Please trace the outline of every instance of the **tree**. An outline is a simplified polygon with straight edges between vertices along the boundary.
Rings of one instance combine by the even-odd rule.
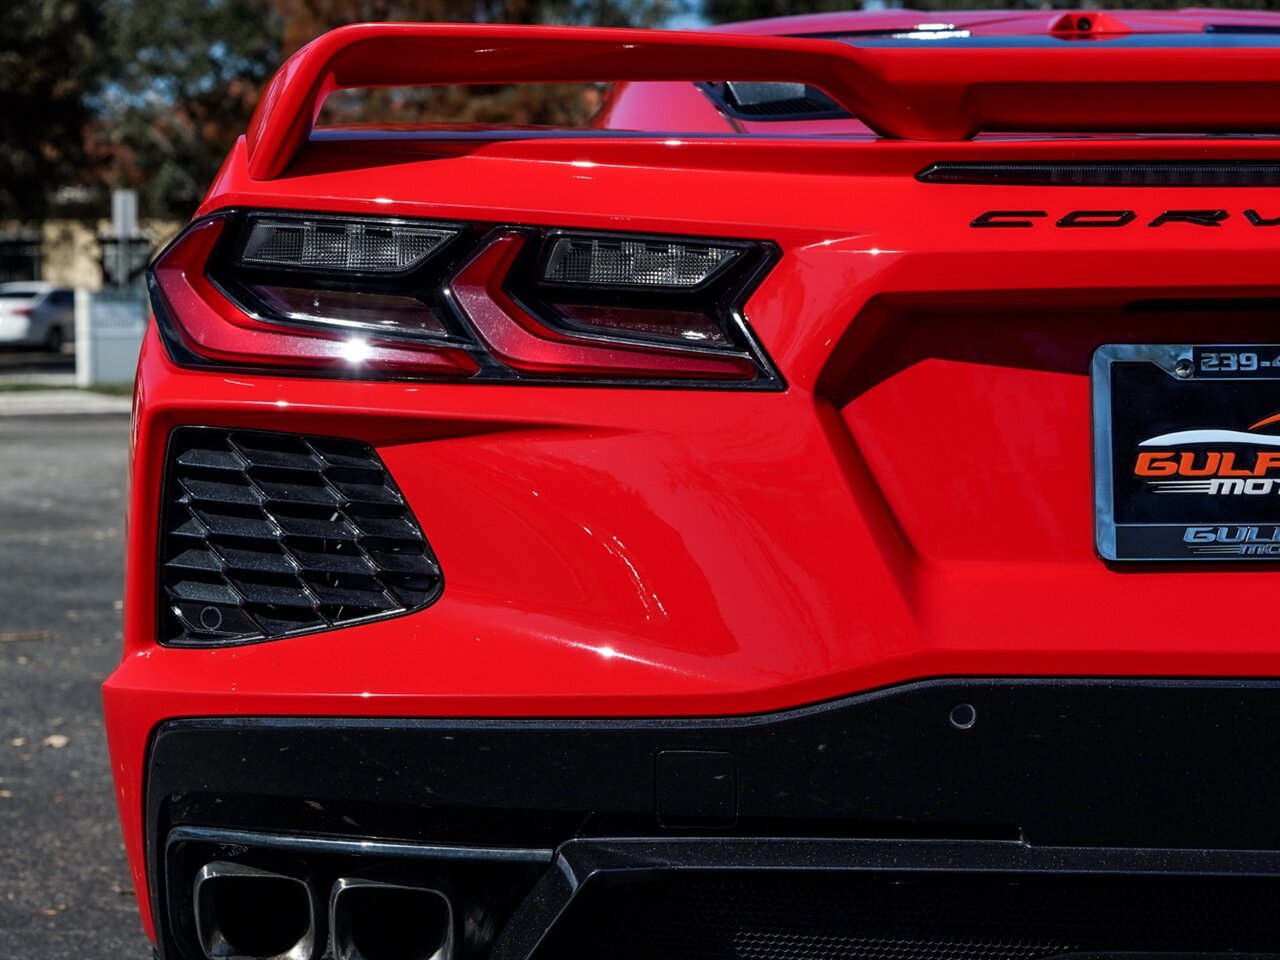
[[[713,23],[719,23],[820,12],[837,12],[860,8],[858,0],[829,0],[705,0],[702,11],[704,16]]]
[[[102,159],[111,185],[137,187],[144,215],[184,218],[191,214],[221,160],[248,123],[265,83],[284,58],[326,30],[347,23],[363,21],[444,21],[593,23],[652,27],[680,8],[686,0],[105,0],[113,27],[112,52],[119,71],[107,87],[91,140]],[[548,100],[534,97],[518,111],[529,122],[560,119]],[[364,118],[394,118],[397,101],[382,93],[369,99],[373,112],[363,111]],[[431,97],[408,120],[463,101],[455,94]],[[465,105],[478,118],[493,119],[487,112]],[[441,118],[457,118],[450,107]]]
[[[363,21],[543,23],[614,26],[655,27],[690,7],[692,0],[275,0],[285,25],[284,51],[290,53],[324,31],[344,24]]]
[[[654,27],[684,8],[685,0],[276,0],[284,23],[284,50],[289,53],[329,29],[351,22],[377,21],[543,23]],[[410,124],[430,122],[573,126],[585,122],[600,102],[599,90],[578,83],[516,86],[446,87],[339,92],[328,100],[319,120],[323,124],[350,124],[376,122]]]
[[[97,39],[104,27],[102,12],[93,0],[21,0],[5,7],[0,35],[0,217],[33,220],[45,215],[51,194],[60,187],[84,183],[87,176],[83,131],[90,116],[89,98],[98,88],[104,61]]]
[[[117,73],[104,96],[97,132],[102,151],[110,156],[108,176],[113,185],[138,187],[144,215],[189,216],[225,154],[243,130],[263,87],[281,57],[281,23],[272,6],[255,0],[107,0],[114,29],[111,44]]]

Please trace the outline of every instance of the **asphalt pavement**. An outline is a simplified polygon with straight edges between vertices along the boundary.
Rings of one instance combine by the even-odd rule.
[[[50,386],[71,386],[75,380],[76,358],[72,344],[66,344],[61,352],[54,353],[46,351],[19,350],[8,347],[0,348],[0,386],[17,383]]]
[[[98,687],[117,661],[120,653],[123,518],[128,424],[126,416],[0,417],[0,957],[4,960],[147,960],[152,952],[141,932],[121,841],[106,749]]]

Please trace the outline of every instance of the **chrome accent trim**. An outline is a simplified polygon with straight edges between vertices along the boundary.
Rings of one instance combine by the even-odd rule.
[[[196,930],[201,949],[208,960],[310,960],[314,953],[316,934],[315,908],[308,883],[301,879],[237,863],[215,861],[205,865],[195,876],[192,893]],[[308,925],[302,937],[286,950],[270,955],[249,954],[241,952],[238,945],[228,940],[212,911],[212,905],[208,903],[209,883],[234,880],[249,883],[262,880],[285,881],[300,886],[306,898],[308,913]]]
[[[1174,369],[1179,360],[1192,360],[1192,345],[1107,344],[1099,347],[1091,359],[1090,376],[1092,403],[1093,474],[1095,512],[1095,547],[1101,558],[1108,561],[1117,561],[1115,529],[1112,446],[1111,367],[1113,362],[1135,362],[1146,361],[1156,364],[1171,377],[1178,379]]]
[[[181,826],[171,830],[166,841],[166,848],[178,842],[190,841],[291,851],[384,856],[391,858],[403,858],[452,861],[471,860],[550,864],[554,855],[554,850],[538,848],[506,848],[459,846],[388,841],[343,839],[283,835],[216,828]]]
[[[428,895],[442,900],[445,908],[446,930],[438,947],[431,954],[413,953],[400,953],[397,960],[451,960],[454,950],[456,922],[452,901],[443,891],[429,887],[385,882],[360,878],[340,878],[333,885],[330,893],[329,912],[330,950],[336,960],[386,960],[380,957],[366,955],[354,941],[349,918],[341,912],[343,896],[353,891],[381,892],[406,891]]]

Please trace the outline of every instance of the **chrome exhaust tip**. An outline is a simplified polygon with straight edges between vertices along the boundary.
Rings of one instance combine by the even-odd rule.
[[[330,894],[330,926],[335,960],[452,960],[454,949],[454,924],[452,904],[447,895],[438,889],[352,878],[335,881]]]
[[[300,879],[236,863],[213,862],[204,866],[195,877],[193,893],[197,935],[206,960],[310,960],[314,952],[316,933],[315,912],[309,887]]]

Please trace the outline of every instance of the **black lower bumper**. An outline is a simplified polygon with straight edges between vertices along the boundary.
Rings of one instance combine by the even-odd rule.
[[[710,890],[732,871],[755,864],[751,890],[734,886],[700,914],[730,942],[771,904],[827,903],[836,916],[792,920],[801,928],[834,924],[829,941],[842,944],[867,924],[837,904],[883,902],[885,917],[916,904],[898,881],[877,892],[864,889],[869,874],[934,872],[933,883],[968,874],[957,887],[1017,906],[1005,926],[1054,898],[1080,904],[1080,917],[1099,915],[1097,907],[1068,877],[1114,873],[1144,877],[1240,874],[1244,888],[1159,892],[1171,918],[1187,912],[1177,904],[1222,902],[1224,928],[1245,926],[1240,939],[1186,939],[1186,951],[1280,949],[1280,934],[1247,912],[1250,899],[1280,876],[1280,683],[1242,682],[962,680],[924,682],[779,714],[746,718],[655,720],[451,720],[231,719],[173,721],[158,730],[152,747],[147,808],[153,894],[167,954],[186,957],[173,903],[190,887],[185,872],[205,848],[178,828],[213,828],[339,841],[378,841],[427,851],[460,848],[493,852],[528,885],[513,919],[490,920],[491,940],[471,947],[508,959],[529,956],[555,926],[559,938],[583,891],[632,888],[583,877],[639,879],[692,870]],[[616,902],[603,899],[590,915],[615,917],[598,935],[628,929],[623,914],[639,901],[634,891]],[[1113,951],[1168,950],[1179,945],[1135,936],[1082,941]],[[643,887],[664,915],[691,898],[665,883]],[[1044,890],[1008,880],[1027,871],[1051,879]],[[1054,943],[1053,922],[1040,918],[1035,943]],[[1156,896],[1148,887],[1115,889],[1108,896]],[[736,957],[710,940],[699,957]],[[954,891],[957,918],[974,905]],[[565,940],[553,955],[578,955],[580,948]],[[760,904],[739,917],[730,902]],[[862,953],[776,953],[801,958]],[[513,850],[525,858],[516,873],[509,864]],[[817,889],[845,891],[833,901]],[[779,870],[791,879],[770,888]],[[1151,929],[1173,929],[1158,917]]]

